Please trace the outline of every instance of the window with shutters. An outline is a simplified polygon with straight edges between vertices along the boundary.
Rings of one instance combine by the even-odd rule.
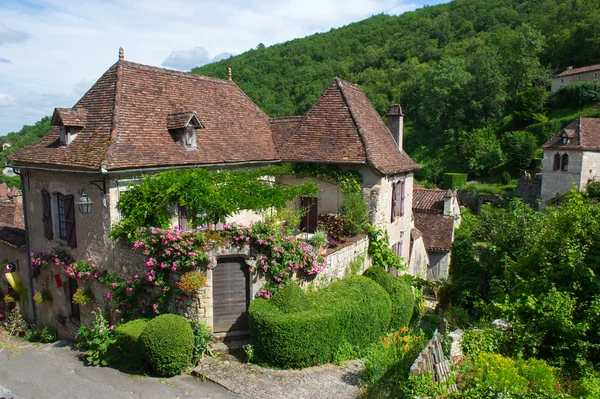
[[[392,183],[392,193],[391,216],[391,223],[395,222],[398,217],[404,216],[405,212],[406,186],[405,180],[400,181]]]
[[[553,170],[558,171],[556,170],[560,170],[561,158],[560,154],[558,153],[557,153],[554,155],[554,159]]]
[[[404,180],[403,179],[400,185],[400,200],[401,198],[400,207],[400,216],[404,216],[405,212],[405,208],[406,188],[406,181]]]
[[[59,193],[55,196],[57,197],[58,215],[58,224],[59,238],[67,240],[66,224],[65,207],[64,195]]]
[[[394,223],[396,219],[396,210],[397,206],[396,202],[397,194],[397,183],[393,181],[392,186],[392,190],[391,211],[391,218],[389,222]]]
[[[58,234],[58,238],[66,241],[68,245],[73,248],[77,247],[76,231],[75,222],[75,200],[73,195],[64,195],[61,193],[55,193],[54,198],[54,210],[55,222],[54,229]],[[45,230],[48,229],[52,230],[52,217],[49,216],[49,220],[48,227],[44,223]],[[47,235],[47,237],[52,238],[51,236]],[[48,212],[49,215],[53,213]]]
[[[569,157],[567,154],[563,154],[561,162],[561,170],[564,171],[568,171],[568,165]]]

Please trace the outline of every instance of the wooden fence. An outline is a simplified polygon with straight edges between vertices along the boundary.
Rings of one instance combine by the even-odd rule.
[[[451,364],[449,360],[445,358],[442,347],[442,336],[436,332],[433,338],[419,355],[411,367],[409,372],[413,375],[420,376],[427,372],[431,372],[432,377],[434,382],[442,382],[446,381],[451,370]],[[457,392],[457,389],[455,383],[450,387],[450,391]]]

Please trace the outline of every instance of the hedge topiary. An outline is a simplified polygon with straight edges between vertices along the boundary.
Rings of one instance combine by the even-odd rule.
[[[451,189],[453,190],[459,188],[467,183],[467,174],[457,173],[445,173],[443,176],[443,183],[444,189]]]
[[[271,305],[276,306],[282,313],[291,313],[309,310],[310,308],[310,304],[307,296],[303,290],[299,286],[294,283],[289,283],[279,292],[271,298]]]
[[[188,321],[184,318],[180,316],[172,314],[163,314],[149,321],[139,338],[149,364],[156,373],[160,375],[169,376],[179,374],[191,365],[194,346],[194,335],[191,327]]]
[[[258,358],[272,365],[287,368],[299,368],[332,362],[336,352],[342,344],[363,347],[375,342],[388,327],[391,313],[391,304],[389,296],[382,287],[371,280],[360,275],[345,280],[336,282],[321,290],[305,296],[310,307],[304,310],[302,306],[297,306],[302,295],[298,292],[297,287],[288,286],[268,300],[260,298],[253,301],[249,309],[250,334],[255,347],[255,353]],[[284,297],[297,305],[283,306]]]
[[[411,288],[406,281],[390,274],[380,267],[371,267],[362,274],[375,281],[383,287],[390,297],[391,301],[391,313],[390,330],[397,330],[403,327],[408,326],[413,314],[415,301]]]
[[[142,368],[145,362],[144,350],[139,339],[149,320],[147,319],[136,319],[123,324],[118,325],[114,330],[116,338],[116,346],[122,359],[132,368]]]

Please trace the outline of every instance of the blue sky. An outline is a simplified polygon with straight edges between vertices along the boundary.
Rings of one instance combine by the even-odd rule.
[[[45,115],[51,115],[55,107],[71,107],[118,57],[118,47],[124,47],[126,59],[145,64],[183,70],[235,54],[239,54],[263,42],[266,46],[342,26],[380,13],[397,14],[427,5],[442,3],[447,0],[168,0],[0,0],[0,135],[19,130],[25,124],[32,124]]]

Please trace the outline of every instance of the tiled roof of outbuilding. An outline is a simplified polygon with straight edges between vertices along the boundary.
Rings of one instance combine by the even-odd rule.
[[[572,122],[566,127],[554,136],[543,145],[543,149],[561,149],[570,150],[574,149],[585,150],[600,150],[600,118],[588,118],[580,117]],[[568,139],[567,144],[561,144],[561,140],[564,133]]]
[[[25,246],[26,241],[25,234],[25,230],[21,228],[17,228],[5,226],[0,227],[0,242],[11,246],[20,248]]]
[[[286,140],[278,149],[282,159],[293,161],[310,161],[369,164],[385,175],[411,171],[420,168],[404,151],[399,151],[395,141],[385,124],[368,99],[357,85],[335,78],[316,103],[303,118],[299,127],[291,126],[295,129],[285,134]]]
[[[600,70],[600,64],[594,64],[596,65],[591,65],[583,67],[578,68],[574,68],[568,69],[557,75],[557,77],[562,77],[577,74]]]
[[[413,190],[413,200],[412,207],[414,211],[420,211],[429,212],[442,213],[444,208],[444,197],[446,193],[444,190],[433,189],[429,189],[414,187]]]
[[[280,160],[274,145],[267,115],[247,97],[239,87],[230,81],[173,71],[120,60],[111,67],[72,109],[87,111],[86,125],[69,146],[59,146],[59,128],[55,127],[46,137],[14,154],[10,160],[19,164],[77,169],[98,170],[102,167],[111,170],[160,166],[256,162]],[[167,129],[167,114],[194,111],[204,126],[197,134],[197,150],[186,150],[183,145],[172,138]]]
[[[454,219],[450,217],[445,217],[440,214],[429,213],[425,212],[414,212],[414,219],[415,227],[422,232],[425,245],[427,250],[439,251],[443,251],[447,252],[451,250],[453,238]]]

